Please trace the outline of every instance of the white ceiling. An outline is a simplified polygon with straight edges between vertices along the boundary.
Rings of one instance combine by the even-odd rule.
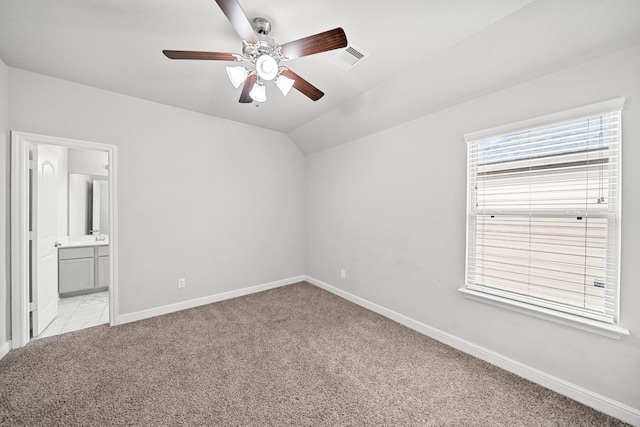
[[[357,0],[239,0],[248,17],[263,16],[272,22],[272,36],[279,44],[337,27],[343,27],[350,42],[371,55],[351,70],[344,71],[329,62],[338,50],[293,60],[286,65],[326,93],[317,103],[293,90],[286,99],[274,86],[268,87],[269,100],[258,108],[237,102],[240,92],[227,81],[224,61],[172,61],[162,55],[161,49],[241,52],[241,42],[214,0],[0,0],[0,57],[7,65],[165,104],[287,133],[306,154],[373,132],[521,80],[640,41],[640,0],[396,0],[392,2]]]

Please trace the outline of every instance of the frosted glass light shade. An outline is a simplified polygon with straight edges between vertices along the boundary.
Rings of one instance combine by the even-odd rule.
[[[268,55],[261,55],[256,62],[256,70],[259,77],[263,79],[268,81],[273,80],[276,76],[278,72],[278,65],[276,60],[272,56]]]
[[[249,95],[254,101],[259,102],[265,102],[267,99],[266,93],[266,89],[263,83],[261,82],[256,82],[250,92]]]
[[[275,83],[278,88],[282,93],[284,96],[288,96],[287,95],[293,86],[295,82],[295,80],[289,78],[281,75],[275,80]]]
[[[234,67],[225,67],[229,78],[234,87],[237,88],[245,81],[248,75],[249,71],[244,67],[240,66]]]

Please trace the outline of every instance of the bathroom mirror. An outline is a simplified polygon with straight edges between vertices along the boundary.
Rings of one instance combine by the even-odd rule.
[[[108,223],[108,181],[104,176],[70,173],[68,176],[68,236],[81,236],[95,234],[109,234]]]

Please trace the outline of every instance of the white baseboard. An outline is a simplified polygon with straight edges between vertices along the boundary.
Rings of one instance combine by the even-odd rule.
[[[300,282],[305,280],[305,276],[299,276],[245,288],[181,302],[118,316],[111,325],[119,325],[179,311],[217,302],[263,291]]]
[[[306,275],[305,280],[310,283],[345,299],[397,322],[407,327],[480,359],[506,370],[607,414],[634,425],[640,426],[640,410],[609,398],[519,362],[460,338],[444,332],[379,305]]]
[[[0,360],[6,356],[11,349],[11,341],[7,341],[1,344],[0,347]]]

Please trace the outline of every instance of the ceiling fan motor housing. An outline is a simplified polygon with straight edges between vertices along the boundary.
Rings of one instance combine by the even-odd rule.
[[[271,30],[271,26],[270,21],[265,18],[259,17],[255,17],[252,22],[252,25],[255,31],[258,35],[265,35],[265,36],[269,34]]]
[[[252,26],[256,33],[258,39],[258,43],[249,43],[243,40],[243,53],[244,59],[255,65],[261,78],[268,80],[272,80],[276,75],[270,76],[273,72],[277,72],[277,65],[283,58],[278,45],[273,38],[268,36],[271,30],[271,23],[265,18],[257,17],[252,20]],[[275,67],[275,71],[271,70]],[[261,73],[261,68],[264,68]]]

